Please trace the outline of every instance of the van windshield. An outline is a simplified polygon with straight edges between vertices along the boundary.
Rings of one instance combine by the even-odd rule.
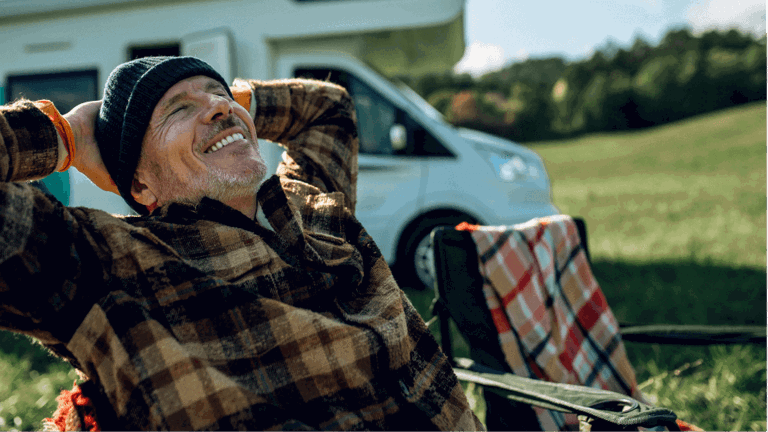
[[[432,119],[442,123],[447,123],[443,115],[406,84],[404,82],[397,80],[392,80],[393,84],[398,88],[403,96],[413,105]]]

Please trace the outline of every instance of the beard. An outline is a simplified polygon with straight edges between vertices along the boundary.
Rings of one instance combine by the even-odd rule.
[[[252,166],[249,166],[246,172],[235,173],[215,167],[210,167],[200,199],[204,196],[218,201],[225,202],[251,194],[255,195],[261,182],[264,178],[266,173],[266,165],[261,161],[253,161]]]
[[[266,174],[266,165],[261,158],[252,159],[235,170],[213,166],[209,166],[206,175],[184,181],[166,172],[161,171],[157,165],[156,178],[157,183],[165,185],[158,195],[159,201],[164,203],[173,202],[178,202],[190,204],[197,204],[205,197],[225,203],[237,199],[249,196],[255,196],[260,185]]]

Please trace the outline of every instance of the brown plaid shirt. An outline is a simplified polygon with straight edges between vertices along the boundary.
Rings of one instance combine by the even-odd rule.
[[[376,245],[354,217],[357,164],[357,143],[353,104],[343,88],[315,81],[292,80],[271,82],[250,81],[256,106],[255,122],[259,137],[284,144],[288,151],[275,176],[265,181],[256,196],[274,232],[217,201],[205,199],[198,205],[167,204],[145,217],[116,217],[97,210],[65,207],[23,181],[51,174],[57,161],[57,136],[51,121],[28,101],[0,108],[0,281],[0,327],[33,336],[87,374],[102,398],[95,402],[101,426],[106,429],[481,429],[449,364],[412,305],[398,287]]]

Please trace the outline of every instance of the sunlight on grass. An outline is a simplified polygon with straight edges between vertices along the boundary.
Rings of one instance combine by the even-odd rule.
[[[764,416],[766,395],[766,372],[765,363],[757,360],[765,357],[765,348],[752,346],[714,346],[701,350],[705,357],[683,363],[670,370],[667,364],[660,364],[656,359],[651,359],[644,363],[646,379],[640,385],[641,390],[647,395],[652,403],[661,406],[673,407],[680,418],[694,422],[699,425],[710,424],[721,430],[765,430],[766,425]]]
[[[476,414],[481,423],[486,424],[486,412],[485,399],[484,399],[482,387],[475,385],[475,383],[462,383],[470,407]]]
[[[766,105],[757,103],[643,131],[590,135],[574,140],[531,145],[544,159],[551,178],[555,203],[563,213],[581,216],[586,220],[594,272],[619,321],[643,323],[709,324],[766,324]],[[673,409],[679,417],[708,430],[766,430],[766,346],[726,346],[696,347],[669,345],[627,344],[627,350],[645,393],[653,403]]]
[[[552,182],[555,204],[565,213],[586,218],[593,270],[617,318],[624,322],[691,324],[766,324],[766,104],[754,104],[639,132],[591,135],[573,140],[531,145],[545,161]],[[749,345],[713,346],[709,347],[629,343],[625,344],[644,394],[655,404],[673,409],[680,418],[708,430],[766,430],[766,346]],[[417,291],[409,295],[426,320],[432,316],[427,312],[431,297]],[[455,355],[466,356],[467,344],[454,332]],[[477,389],[464,388],[469,400],[478,400]]]
[[[20,358],[0,352],[0,383],[5,383],[0,389],[0,430],[41,430],[43,419],[52,415],[57,406],[56,399],[62,389],[70,389],[77,378],[77,372],[66,363],[54,360],[42,371],[35,370],[28,358]],[[26,339],[18,338],[19,343],[27,343]]]

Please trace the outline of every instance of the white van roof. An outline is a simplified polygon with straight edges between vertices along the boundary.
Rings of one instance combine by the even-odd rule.
[[[247,30],[248,38],[274,44],[293,44],[306,48],[322,39],[328,45],[344,46],[354,40],[360,49],[348,53],[359,58],[387,76],[427,74],[448,69],[460,59],[464,52],[464,0],[262,0],[258,2],[238,3],[220,0],[71,0],[62,1],[41,0],[0,0],[0,25],[18,29],[57,23],[76,22],[82,25],[90,20],[105,22],[104,18],[118,18],[130,28],[142,10],[152,14],[178,9],[180,17],[207,9],[211,11],[238,9],[256,17],[259,25]],[[183,30],[169,26],[162,37],[155,37],[165,40],[184,37]],[[192,30],[210,30],[214,24],[202,18]],[[152,38],[148,35],[136,35],[136,40]],[[27,44],[31,43],[20,30],[19,35]],[[105,39],[127,38],[116,34]],[[226,23],[216,22],[216,26],[226,26]],[[423,49],[425,43],[429,44],[430,50]],[[75,36],[76,42],[86,40]]]
[[[8,17],[59,11],[79,9],[90,7],[126,3],[138,3],[147,2],[150,0],[73,0],[61,1],[39,0],[0,0],[0,17]]]

